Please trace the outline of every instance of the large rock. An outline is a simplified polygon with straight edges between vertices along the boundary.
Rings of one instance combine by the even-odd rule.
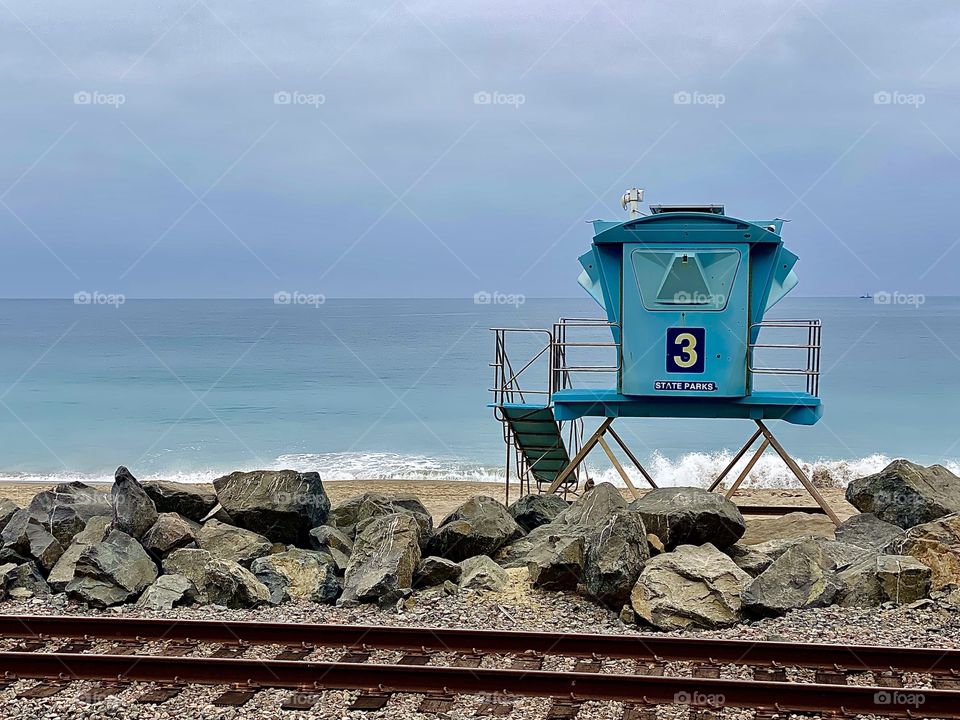
[[[50,571],[46,581],[56,592],[62,592],[70,581],[74,579],[76,565],[86,547],[102,542],[109,532],[112,521],[112,517],[108,515],[94,517],[87,521],[85,529],[77,534]]]
[[[751,578],[726,555],[710,544],[700,546],[684,545],[647,561],[630,595],[630,604],[637,616],[660,629],[673,630],[688,628],[715,628],[731,625],[739,621],[742,615],[741,594]]]
[[[45,596],[50,594],[50,588],[48,584],[34,562],[28,561],[17,566],[9,575],[6,582],[6,594],[13,599],[25,599],[37,596]]]
[[[414,587],[421,588],[436,586],[448,581],[458,583],[462,573],[462,567],[457,563],[440,557],[430,556],[422,559],[417,568],[414,578]]]
[[[558,515],[569,507],[567,501],[552,492],[545,494],[529,494],[520,498],[508,507],[508,511],[522,529],[528,532],[553,521]]]
[[[944,467],[937,465],[926,467],[904,460],[895,460],[878,473],[852,481],[846,489],[846,500],[863,513],[872,513],[882,520],[906,529],[935,520],[946,515],[960,512],[960,479]]]
[[[344,587],[340,604],[350,605],[359,602],[381,601],[385,598],[400,598],[403,592],[411,590],[414,573],[421,559],[420,541],[421,527],[412,513],[405,512],[382,516],[371,521],[357,537],[344,578]]]
[[[443,557],[458,562],[477,555],[491,555],[514,539],[522,535],[523,531],[503,505],[494,499],[486,496],[475,496],[464,503],[445,518],[427,544],[428,554]]]
[[[353,541],[344,533],[331,525],[324,525],[310,530],[310,543],[311,547],[330,556],[334,562],[338,570],[342,572],[346,569],[353,549]]]
[[[58,540],[49,532],[42,519],[33,514],[30,509],[15,512],[0,535],[3,546],[24,557],[35,560],[44,571],[48,572],[56,563],[64,552],[64,548]]]
[[[70,596],[83,601],[94,607],[102,608],[133,600],[157,578],[157,567],[135,538],[119,530],[113,530],[103,542],[89,546],[82,552],[75,568],[75,577],[66,587],[66,591]]]
[[[136,604],[136,606],[158,611],[169,610],[176,606],[190,604],[198,600],[198,591],[194,582],[186,576],[178,574],[167,574],[161,576],[143,592]]]
[[[459,584],[460,588],[493,592],[499,592],[506,588],[510,580],[508,573],[485,554],[463,560],[459,563],[462,571]]]
[[[349,538],[354,539],[370,520],[388,515],[399,513],[412,514],[421,526],[421,539],[425,542],[432,531],[433,525],[432,517],[420,500],[412,495],[389,496],[377,493],[366,493],[349,498],[332,510],[327,523],[339,530]]]
[[[841,585],[836,572],[837,564],[822,544],[813,539],[797,542],[788,549],[745,588],[742,598],[744,606],[752,612],[763,615],[779,615],[795,609],[822,607],[832,604],[840,591]]]
[[[48,490],[43,491],[34,496],[28,508],[35,516],[43,518],[49,522],[51,513],[55,509],[71,508],[84,522],[95,516],[110,515],[112,504],[110,495],[78,481],[67,483],[61,483]]]
[[[588,491],[574,502],[566,509],[559,513],[551,524],[566,525],[592,526],[604,522],[614,511],[626,508],[627,504],[619,490],[610,483],[601,483]]]
[[[195,484],[183,483],[168,481],[150,481],[143,484],[143,488],[153,501],[159,513],[176,513],[188,519],[198,522],[203,521],[206,516],[217,504],[217,497],[215,493]]]
[[[834,529],[836,540],[880,551],[905,532],[898,526],[881,520],[871,513],[863,513],[852,516]]]
[[[774,558],[757,550],[755,546],[745,545],[736,543],[722,550],[734,561],[734,563],[752,577],[755,577],[764,571],[772,563]]]
[[[0,565],[0,600],[3,600],[7,599],[7,587],[14,577],[18,566],[14,563],[4,563]]]
[[[225,524],[215,520],[210,520],[200,528],[196,535],[196,542],[199,548],[210,552],[218,559],[233,561],[248,567],[254,559],[266,555],[271,551],[272,545],[267,538],[252,531]]]
[[[201,590],[209,602],[232,609],[251,608],[266,604],[270,596],[268,589],[249,570],[235,562],[229,560],[213,559],[204,568]]]
[[[141,540],[143,545],[158,561],[174,550],[194,545],[200,526],[173,512],[159,514],[157,521],[144,535]]]
[[[292,470],[275,471],[236,472],[213,481],[219,503],[238,526],[257,532],[274,542],[307,546],[309,530],[326,523],[330,510],[330,502],[324,490],[320,475],[315,472],[300,473]]]
[[[880,555],[862,560],[838,574],[842,587],[837,603],[844,606],[874,607],[886,602],[893,602],[899,604],[908,604],[929,596],[931,586],[932,572],[929,568],[910,556]]]
[[[193,582],[198,589],[202,588],[204,580],[204,573],[207,565],[215,559],[213,554],[208,551],[196,548],[184,548],[173,552],[162,561],[163,573],[184,575]]]
[[[16,503],[8,499],[0,499],[0,533],[4,529],[11,518],[20,509]]]
[[[601,603],[615,609],[621,608],[627,601],[639,575],[650,556],[646,529],[640,515],[627,510],[617,510],[606,521],[596,526],[586,538],[586,552],[583,576],[583,585],[586,593]]]
[[[708,542],[718,548],[733,544],[744,534],[746,526],[743,517],[735,505],[722,495],[693,487],[672,487],[653,490],[630,504],[630,510],[639,513],[648,531],[658,536],[668,550],[682,544],[700,545]]]
[[[154,503],[137,480],[126,467],[121,466],[116,470],[114,483],[111,491],[114,528],[139,539],[152,527],[157,520],[158,514]]]
[[[333,565],[323,561],[317,553],[299,549],[293,549],[282,553],[274,554],[256,559],[251,566],[251,570],[256,578],[266,586],[270,592],[270,602],[277,605],[287,599],[296,600],[308,600],[321,603],[333,603],[340,594],[340,583]]]
[[[526,563],[531,583],[535,587],[547,590],[575,590],[582,579],[586,553],[586,543],[582,534],[576,535],[551,535],[545,541],[538,543],[526,557]]]
[[[886,553],[898,555],[909,555],[932,570],[932,587],[937,590],[949,585],[960,585],[960,512],[926,523],[914,526],[904,534],[893,539],[885,549]]]

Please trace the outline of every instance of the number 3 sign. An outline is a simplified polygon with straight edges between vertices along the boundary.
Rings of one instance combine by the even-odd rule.
[[[666,371],[672,373],[704,373],[705,341],[705,328],[678,328],[667,328],[666,341]]]

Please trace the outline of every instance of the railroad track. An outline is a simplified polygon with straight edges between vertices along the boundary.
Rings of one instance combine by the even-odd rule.
[[[508,714],[513,698],[530,696],[554,699],[547,718],[573,718],[584,701],[622,702],[624,720],[654,718],[659,705],[690,705],[698,716],[715,714],[724,707],[753,708],[760,719],[796,713],[960,718],[960,650],[925,649],[665,637],[654,635],[606,635],[397,627],[381,627],[87,617],[0,616],[0,637],[14,646],[0,652],[0,686],[28,679],[41,682],[18,690],[19,697],[42,697],[63,692],[73,681],[99,681],[94,700],[129,689],[133,683],[153,683],[138,699],[146,703],[168,700],[190,684],[229,686],[213,703],[242,705],[264,687],[295,690],[282,705],[290,709],[309,709],[326,689],[359,690],[351,709],[379,710],[397,693],[422,693],[421,711],[438,714],[453,708],[458,695],[483,695],[487,699],[476,709],[479,716]],[[544,658],[561,656],[576,662],[572,670],[543,670]],[[243,657],[256,645],[282,646],[274,658]],[[336,661],[318,661],[308,656],[320,647],[345,651]],[[846,683],[867,672],[867,685]],[[484,656],[495,656],[496,667],[484,667]],[[689,675],[670,666],[689,663]],[[788,672],[805,676],[802,681],[788,681]],[[914,687],[904,687],[907,674],[914,675]],[[390,654],[388,662],[378,662],[374,654]],[[148,643],[160,645],[147,653],[142,648]]]

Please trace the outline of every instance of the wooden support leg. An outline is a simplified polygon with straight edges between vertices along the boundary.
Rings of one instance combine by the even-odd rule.
[[[639,493],[621,464],[612,451],[605,439],[602,436],[597,439],[599,443],[611,462],[622,478],[632,494],[635,500],[640,498]]]
[[[611,425],[608,429],[609,434],[612,436],[652,488],[657,489],[658,486],[639,461]]]
[[[757,450],[751,458],[735,482],[724,496],[728,499],[732,497],[751,471],[758,460],[769,446],[769,441],[765,438]]]
[[[567,466],[560,472],[548,488],[547,493],[554,493],[572,472],[576,470],[590,451],[597,445],[601,436],[606,432],[614,418],[605,418],[597,429],[584,444]]]
[[[712,493],[720,484],[726,476],[754,443],[762,433],[759,428],[735,455],[728,465],[724,468],[707,490]]]
[[[762,421],[754,420],[766,439],[817,503],[836,525],[841,525],[840,520],[829,505],[809,479],[805,475],[800,467],[779,443]]]

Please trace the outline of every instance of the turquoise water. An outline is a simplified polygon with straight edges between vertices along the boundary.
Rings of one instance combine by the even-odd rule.
[[[319,470],[327,479],[384,477],[494,479],[500,472],[504,454],[500,428],[487,407],[493,339],[488,326],[548,327],[560,316],[597,315],[591,300],[527,300],[520,304],[475,304],[472,299],[443,300],[329,300],[319,305],[275,305],[271,300],[127,301],[121,305],[76,305],[71,301],[0,301],[0,479],[107,478],[118,464],[128,464],[137,476],[206,480],[230,470],[272,466]],[[822,317],[824,324],[821,394],[826,406],[824,421],[811,428],[782,427],[781,439],[801,460],[842,476],[874,470],[891,457],[904,456],[924,463],[943,462],[956,469],[960,452],[960,298],[927,298],[923,305],[878,305],[869,300],[791,298],[776,308],[780,317]],[[715,472],[751,429],[744,421],[624,421],[617,425],[662,483],[699,482]],[[759,467],[760,480],[776,485],[784,476],[772,462]],[[601,463],[595,473],[610,475]]]

